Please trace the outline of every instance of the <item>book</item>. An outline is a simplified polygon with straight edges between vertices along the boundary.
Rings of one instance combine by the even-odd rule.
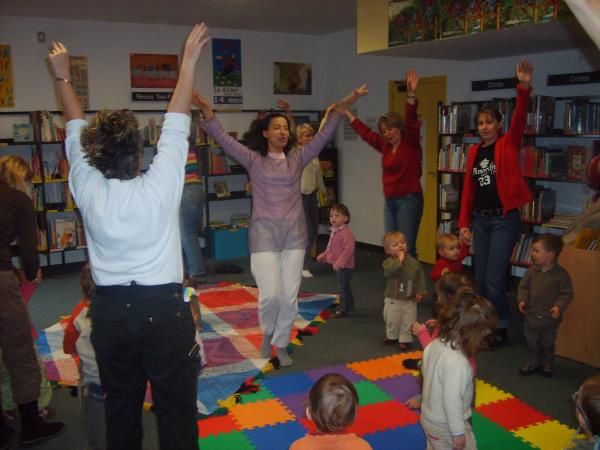
[[[59,249],[63,249],[72,248],[76,246],[76,224],[74,219],[55,219],[54,222],[55,244],[54,248]]]
[[[12,128],[13,134],[13,138],[14,142],[29,142],[33,141],[33,128],[32,124],[13,124]]]
[[[579,145],[572,145],[567,147],[568,165],[568,179],[585,180],[585,171],[589,158],[589,151],[587,147]]]
[[[226,198],[231,197],[231,194],[227,185],[226,181],[219,181],[214,183],[214,190],[217,198]]]
[[[440,197],[439,201],[441,209],[448,210],[454,210],[458,209],[459,205],[459,191],[451,184],[441,184],[440,187]]]

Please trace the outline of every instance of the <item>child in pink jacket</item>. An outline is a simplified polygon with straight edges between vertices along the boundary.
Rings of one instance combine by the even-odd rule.
[[[340,304],[336,310],[333,317],[343,317],[349,312],[354,310],[354,302],[351,287],[351,280],[355,262],[354,254],[355,252],[355,237],[348,225],[350,218],[350,214],[348,208],[342,204],[337,204],[331,207],[330,212],[331,235],[326,250],[317,256],[317,261],[325,263],[331,264],[336,274]]]

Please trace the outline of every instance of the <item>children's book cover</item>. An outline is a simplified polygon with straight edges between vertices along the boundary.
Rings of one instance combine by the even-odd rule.
[[[75,247],[76,243],[75,241],[76,237],[76,225],[74,219],[57,219],[54,221],[54,225],[56,237],[56,248],[61,249],[65,249]]]
[[[214,190],[217,198],[226,198],[231,197],[231,194],[228,187],[226,182],[224,181],[219,181],[214,183]]]

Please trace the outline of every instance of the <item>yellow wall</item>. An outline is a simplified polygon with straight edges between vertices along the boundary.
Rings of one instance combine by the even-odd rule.
[[[389,0],[357,0],[357,54],[389,48],[388,47],[388,10]]]

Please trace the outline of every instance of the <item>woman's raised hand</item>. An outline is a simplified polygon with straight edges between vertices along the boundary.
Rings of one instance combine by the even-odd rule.
[[[203,97],[199,94],[197,90],[194,90],[192,96],[192,103],[199,108],[202,112],[205,120],[209,120],[213,115],[212,107],[208,101]]]
[[[203,23],[194,26],[187,39],[185,45],[183,58],[184,62],[188,58],[194,64],[196,63],[206,43],[210,40],[210,36],[208,34],[208,27]]]
[[[417,73],[414,69],[409,69],[406,74],[406,83],[407,95],[410,96],[414,96],[418,85],[419,79],[419,77]]]
[[[70,65],[69,54],[67,48],[60,42],[53,42],[48,54],[49,62],[55,77],[65,79],[70,79]]]
[[[534,67],[530,61],[523,58],[517,65],[515,71],[519,82],[527,87],[528,87],[531,81],[533,71]]]

